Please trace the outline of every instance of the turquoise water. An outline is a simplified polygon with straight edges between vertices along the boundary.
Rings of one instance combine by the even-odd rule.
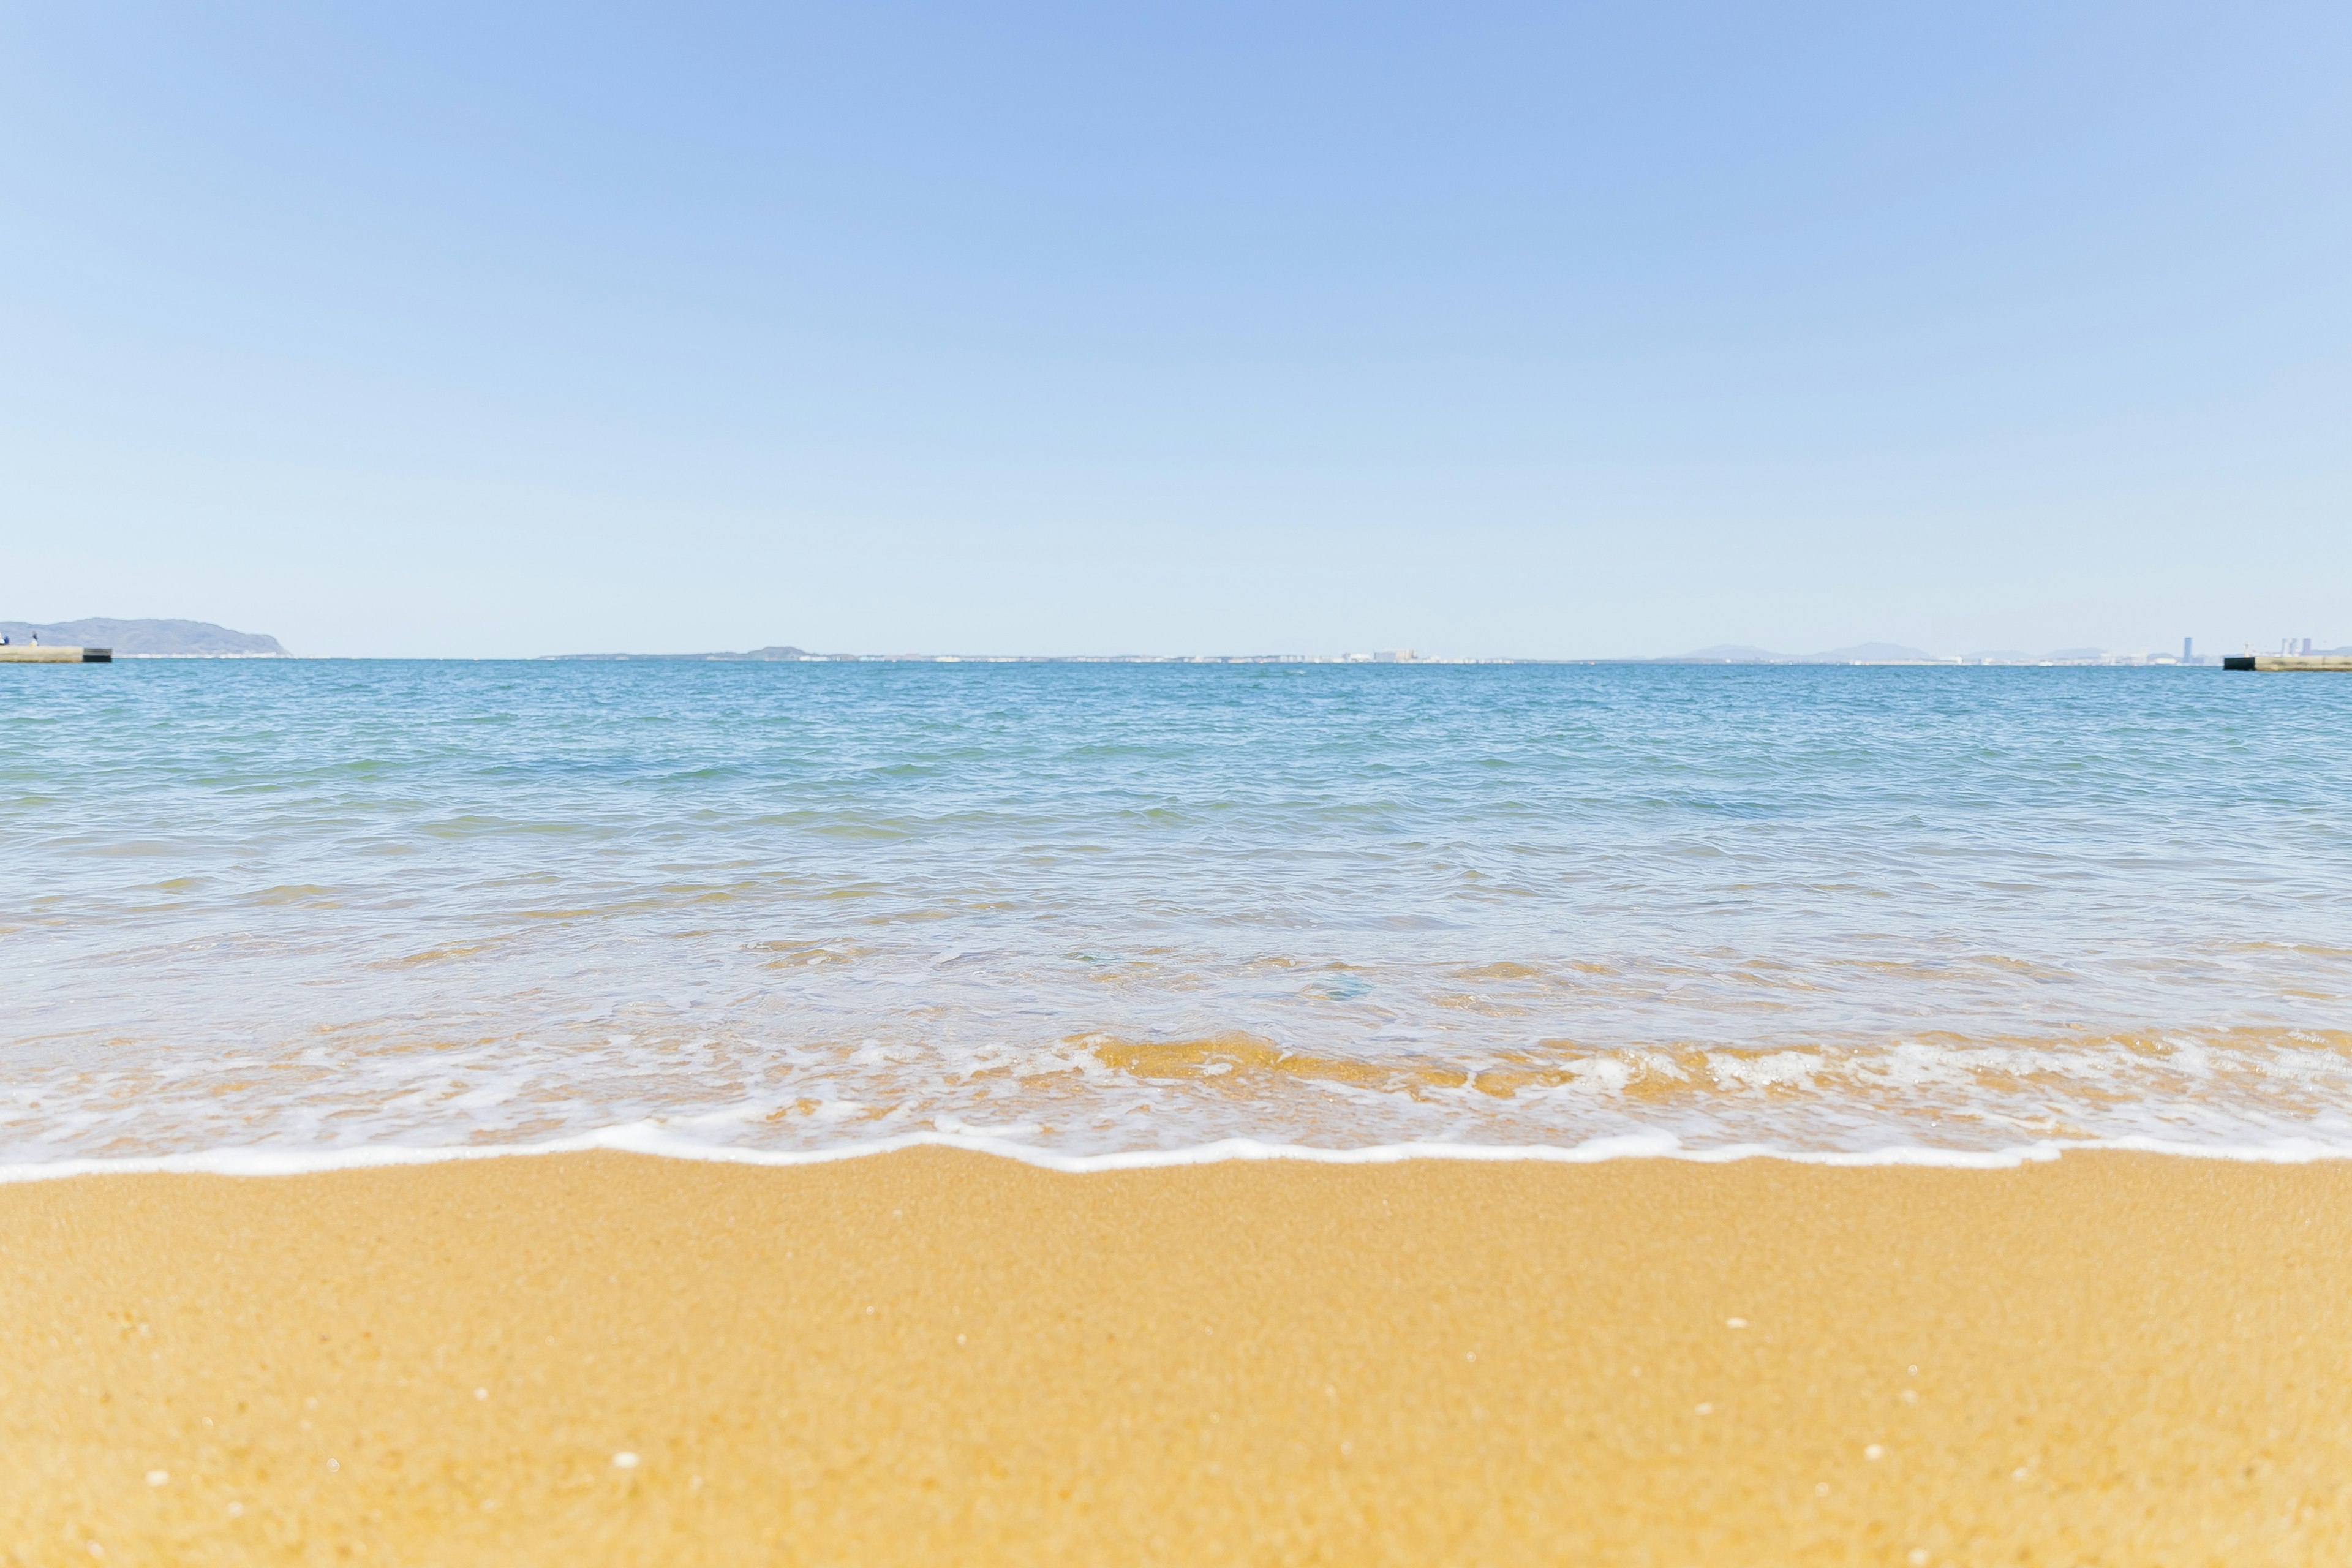
[[[810,1152],[942,1132],[1071,1155],[1191,1149],[1229,1137],[1337,1149],[1416,1142],[1599,1149],[1984,1152],[2082,1140],[2281,1151],[2352,1147],[2352,679],[2158,669],[154,661],[0,671],[0,1163],[261,1149],[304,1153],[536,1142],[620,1129],[682,1149]]]

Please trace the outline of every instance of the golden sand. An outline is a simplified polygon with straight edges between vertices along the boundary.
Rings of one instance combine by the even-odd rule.
[[[267,1180],[138,1174],[0,1187],[0,1537],[8,1563],[2352,1563],[2352,1164],[2274,1167],[2105,1154],[2000,1173],[1630,1161],[1601,1164],[1221,1165],[1075,1177],[940,1150],[778,1171],[591,1153]]]

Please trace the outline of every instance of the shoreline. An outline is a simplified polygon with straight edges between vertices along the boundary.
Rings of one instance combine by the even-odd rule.
[[[2242,1145],[2181,1142],[2133,1135],[2103,1140],[2045,1140],[1982,1150],[1896,1143],[1868,1150],[1794,1150],[1757,1143],[1691,1148],[1671,1133],[1606,1136],[1574,1144],[1404,1143],[1333,1147],[1232,1138],[1177,1148],[1074,1154],[982,1135],[926,1131],[815,1150],[773,1150],[680,1140],[652,1122],[635,1122],[537,1142],[437,1145],[376,1144],[315,1152],[264,1147],[230,1147],[158,1155],[88,1157],[0,1163],[0,1189],[21,1184],[126,1175],[202,1175],[258,1180],[604,1152],[746,1169],[790,1170],[877,1158],[925,1148],[972,1154],[1041,1171],[1074,1175],[1195,1167],[1232,1163],[1352,1166],[1457,1161],[1475,1164],[1592,1165],[1651,1160],[1718,1166],[1759,1161],[1824,1169],[2012,1170],[2079,1154],[2122,1154],[2265,1166],[2352,1162],[2352,1146],[2298,1137]]]
[[[2352,1549],[2352,1167],[2086,1152],[1989,1170],[1743,1159],[1232,1160],[1074,1175],[949,1147],[772,1166],[605,1152],[459,1160],[257,1180],[170,1173],[78,1176],[0,1186],[0,1562],[1319,1562],[1790,1561],[1889,1563],[2115,1561],[2345,1562]]]

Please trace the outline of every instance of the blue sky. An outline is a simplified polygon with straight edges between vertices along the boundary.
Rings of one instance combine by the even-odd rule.
[[[2352,641],[2352,16],[2343,5],[910,6],[247,5],[8,5],[0,36],[0,619],[176,614],[275,633],[304,653],[484,654],[758,646],[940,651],[1424,651],[1541,656],[1665,653],[1726,640],[1799,651],[1880,637],[1949,650]]]

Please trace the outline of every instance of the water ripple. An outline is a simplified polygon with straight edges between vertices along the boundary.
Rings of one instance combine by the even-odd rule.
[[[815,1150],[927,1131],[1014,1139],[1074,1154],[1186,1148],[1226,1138],[1335,1147],[1420,1142],[1560,1146],[1668,1132],[1686,1146],[2011,1148],[2022,1139],[2352,1142],[2352,683],[2184,670],[139,662],[9,674],[0,689],[0,1163],[257,1147],[312,1150],[527,1142],[647,1121],[741,1149]]]

